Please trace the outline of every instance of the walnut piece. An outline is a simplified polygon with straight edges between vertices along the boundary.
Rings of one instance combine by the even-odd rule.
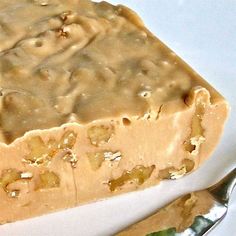
[[[119,187],[123,186],[126,182],[131,181],[136,181],[138,185],[140,185],[144,183],[147,179],[149,179],[152,173],[155,168],[155,165],[154,165],[147,167],[141,166],[137,166],[130,171],[124,171],[122,175],[119,178],[110,180],[108,183],[110,190],[113,191],[117,189]]]
[[[92,169],[95,170],[99,169],[104,161],[109,161],[114,162],[114,161],[116,162],[121,160],[122,156],[121,152],[117,151],[116,152],[108,151],[99,151],[101,152],[91,153],[87,153],[88,158]]]
[[[70,11],[65,11],[67,12],[63,12],[60,17],[63,22],[67,21],[68,17],[68,16],[72,15],[72,12]]]
[[[53,158],[60,154],[60,157],[64,160],[71,163],[72,167],[76,167],[77,159],[76,155],[72,152],[72,150],[76,142],[77,136],[77,134],[72,131],[66,131],[59,141],[54,140],[56,139],[51,139],[46,143],[44,142],[40,136],[35,136],[30,138],[27,143],[30,150],[30,153],[22,160],[25,162],[30,165],[35,166],[43,165],[48,166]]]
[[[44,171],[43,173],[39,174],[39,179],[37,184],[36,185],[36,190],[41,189],[57,188],[60,187],[60,180],[57,174],[56,174],[52,171]]]
[[[15,169],[6,169],[8,170],[3,170],[0,179],[0,187],[2,187],[4,191],[9,195],[7,196],[14,198],[19,196],[21,190],[17,189],[12,190],[8,188],[10,184],[14,183],[14,182],[22,180],[31,180],[33,176],[33,174],[29,172],[22,172]]]
[[[30,172],[21,172],[21,176],[20,174],[21,178],[22,179],[31,179],[33,176],[34,175]]]
[[[205,137],[201,136],[202,135],[199,135],[192,137],[186,142],[185,143],[185,149],[193,155],[197,155],[199,152],[201,144],[203,144],[205,141]]]
[[[187,173],[186,168],[187,167],[183,166],[179,169],[174,171],[170,171],[170,179],[174,179],[172,180],[177,179],[178,179],[182,177]]]
[[[6,169],[8,170],[3,170],[0,180],[0,186],[7,192],[8,192],[8,188],[7,190],[8,185],[16,181],[21,179],[21,172],[15,169]]]
[[[182,162],[186,169],[187,173],[192,171],[194,168],[195,164],[193,160],[188,159],[184,159]]]
[[[120,161],[122,157],[122,156],[121,152],[117,151],[118,152],[106,151],[104,153],[104,158],[105,160],[114,161]]]
[[[162,170],[159,171],[159,173],[158,177],[161,179],[171,179],[171,173],[177,171],[176,169],[172,167],[167,167],[169,168],[166,168]]]
[[[68,132],[65,132],[60,141],[58,147],[60,149],[72,149],[74,146],[76,142],[77,136],[77,134],[76,133],[71,131],[66,131]]]
[[[99,125],[101,126],[93,126],[88,129],[87,133],[88,137],[90,140],[91,144],[96,145],[94,146],[98,146],[100,145],[108,142],[114,133],[114,131],[113,127],[109,126]]]
[[[63,155],[62,159],[65,161],[70,163],[73,168],[75,168],[78,161],[77,155],[69,150],[64,154]]]
[[[195,112],[192,119],[191,129],[191,133],[190,136],[186,142],[185,140],[184,147],[185,145],[185,150],[189,152],[193,155],[198,155],[201,144],[205,142],[204,131],[202,127],[202,120],[205,113],[205,110],[208,105],[210,105],[210,96],[209,92],[205,88],[199,87],[195,87],[190,93],[186,100],[185,101],[187,105],[191,106],[195,105]]]
[[[88,159],[90,163],[92,169],[94,170],[98,170],[101,166],[104,160],[104,153],[102,152],[97,152],[95,153],[87,153]]]
[[[184,159],[182,162],[182,163],[181,167],[177,169],[173,167],[169,167],[159,171],[159,173],[158,177],[161,179],[178,179],[185,175],[187,173],[193,170],[194,166],[194,161],[193,161],[189,159]]]
[[[27,157],[23,159],[23,161],[33,166],[36,166],[49,163],[54,154],[54,149],[51,144],[51,140],[49,146],[45,145],[45,144],[40,136],[33,136],[35,137],[31,137],[27,142],[30,152],[27,156]]]
[[[64,38],[65,39],[69,37],[69,32],[65,31],[65,29],[63,28],[61,28],[57,30],[57,37]]]

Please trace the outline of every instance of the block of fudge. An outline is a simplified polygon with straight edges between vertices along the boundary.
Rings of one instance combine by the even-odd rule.
[[[0,224],[12,222],[72,207],[155,185],[164,179],[177,179],[197,169],[212,153],[219,141],[228,112],[228,104],[220,94],[147,29],[140,18],[131,10],[122,5],[114,6],[105,2],[95,3],[88,0],[73,1],[51,0],[0,0],[0,185]]]

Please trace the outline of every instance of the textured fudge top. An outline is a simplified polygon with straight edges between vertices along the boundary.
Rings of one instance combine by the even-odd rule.
[[[1,105],[0,120],[2,140],[9,143],[31,130],[51,128],[70,122],[87,123],[95,120],[125,116],[141,117],[150,110],[158,110],[163,103],[183,98],[196,83],[193,78],[197,76],[170,50],[166,47],[146,29],[135,13],[122,6],[113,6],[107,3],[93,3],[89,1],[35,0],[0,0],[0,71]]]

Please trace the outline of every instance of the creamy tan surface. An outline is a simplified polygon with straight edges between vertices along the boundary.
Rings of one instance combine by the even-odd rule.
[[[184,97],[195,83],[193,73],[187,70],[174,53],[163,47],[162,43],[144,29],[138,18],[126,9],[121,7],[114,7],[106,3],[92,4],[77,11],[75,6],[69,1],[47,0],[48,4],[39,5],[46,1],[15,0],[11,1],[0,1],[0,24],[1,28],[0,37],[0,84],[2,96],[1,101],[1,128],[6,142],[10,143],[30,130],[56,127],[68,122],[72,119],[81,123],[85,123],[104,118],[124,116],[134,116],[141,117],[150,110],[157,112],[162,104]]]
[[[134,12],[122,6],[113,6],[107,3],[93,3],[84,0],[78,1],[34,0],[0,1],[0,23],[1,27],[0,80],[1,91],[0,120],[0,223],[10,222],[27,218],[82,204],[158,184],[163,179],[177,179],[199,167],[211,154],[220,138],[229,108],[223,97],[219,94],[169,49],[149,32]]]

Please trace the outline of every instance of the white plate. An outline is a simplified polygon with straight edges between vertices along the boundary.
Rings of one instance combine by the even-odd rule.
[[[103,236],[110,235],[125,226],[147,215],[155,209],[184,193],[206,187],[215,182],[236,165],[236,0],[177,0],[173,1],[161,0],[113,0],[112,3],[122,3],[129,6],[137,11],[142,17],[147,26],[154,33],[205,78],[219,91],[225,96],[230,103],[232,108],[230,118],[227,123],[224,135],[214,155],[196,172],[182,179],[163,183],[158,186],[140,192],[136,192],[116,197],[112,199],[49,215],[29,220],[1,226],[0,229],[0,235],[9,236],[55,236],[53,235],[62,236],[66,235],[75,236]],[[227,235],[231,236],[236,235],[236,189],[231,200],[229,211],[224,221],[213,231],[208,235],[218,236]]]

